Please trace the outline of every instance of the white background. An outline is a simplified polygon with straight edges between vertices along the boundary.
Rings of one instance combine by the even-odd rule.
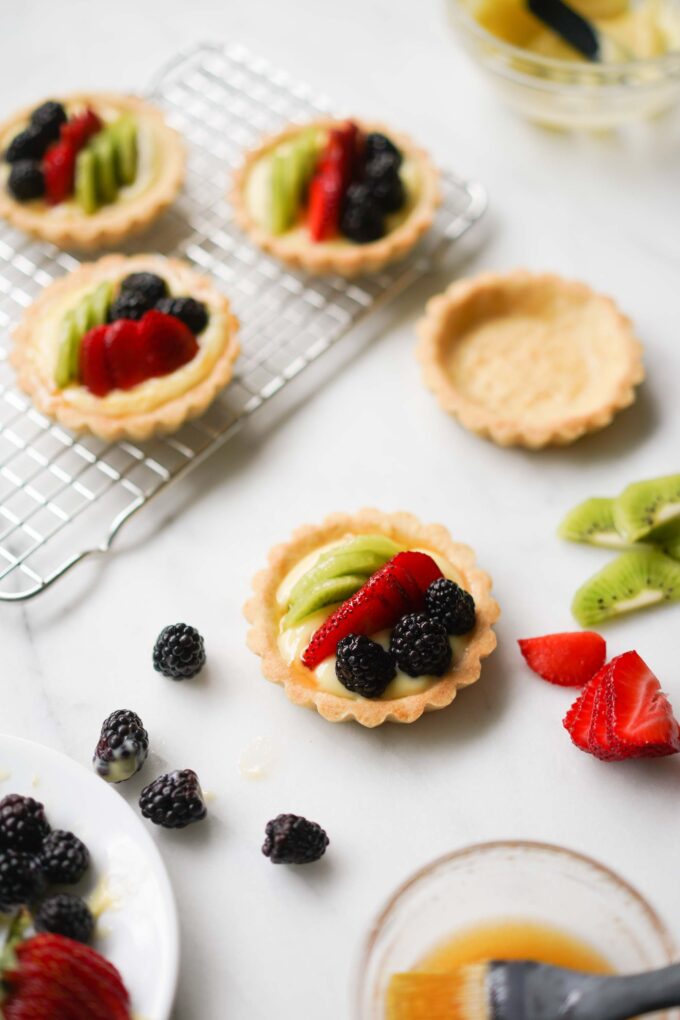
[[[522,665],[515,638],[570,627],[570,595],[607,554],[561,543],[554,531],[564,511],[586,495],[614,493],[630,480],[677,470],[679,338],[678,121],[667,118],[620,136],[577,137],[531,128],[504,111],[457,47],[441,4],[432,0],[320,0],[221,2],[170,0],[7,0],[0,21],[0,114],[49,94],[87,87],[142,90],[159,65],[181,47],[198,40],[243,42],[363,116],[379,116],[411,132],[443,162],[485,182],[492,209],[474,244],[464,244],[449,275],[524,265],[579,277],[617,298],[645,341],[649,377],[636,406],[605,431],[568,449],[538,454],[501,450],[468,434],[441,413],[419,382],[413,359],[414,323],[427,296],[448,281],[437,277],[398,303],[387,330],[330,378],[329,368],[307,382],[127,529],[114,556],[84,566],[29,605],[2,607],[2,730],[34,738],[88,762],[103,716],[118,706],[137,709],[151,733],[155,756],[144,772],[191,765],[214,794],[210,822],[180,833],[154,832],[176,889],[183,930],[183,959],[175,1020],[350,1018],[353,968],[370,919],[398,881],[431,857],[471,841],[509,837],[545,838],[594,854],[635,882],[680,933],[678,862],[680,759],[606,766],[574,750],[559,722],[571,696],[537,681]],[[288,703],[281,691],[260,680],[258,663],[245,647],[241,605],[269,547],[299,523],[363,505],[409,509],[474,546],[503,606],[498,649],[480,681],[450,708],[406,728],[336,727]],[[612,654],[634,647],[650,662],[680,710],[679,609],[671,607],[606,628]],[[330,833],[331,847],[322,864],[302,871],[274,868],[258,852],[267,818],[290,809],[320,821]],[[158,630],[177,619],[193,623],[205,634],[210,666],[197,681],[174,684],[152,672],[149,655]],[[276,757],[267,778],[255,783],[238,775],[239,753],[258,734],[272,739]],[[141,781],[120,792],[133,800]]]

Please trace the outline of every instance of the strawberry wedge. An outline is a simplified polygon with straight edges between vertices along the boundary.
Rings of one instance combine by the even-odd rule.
[[[604,664],[606,656],[606,642],[598,633],[587,631],[552,634],[535,638],[518,640],[521,652],[530,668],[541,677],[551,683],[562,686],[584,686]]]
[[[394,626],[403,615],[420,610],[423,605],[427,589],[433,581],[443,576],[433,558],[423,552],[401,552],[372,575],[366,583],[331,615],[314,634],[302,657],[302,662],[310,669],[314,669],[328,657],[335,654],[338,642],[350,634],[369,635]]]

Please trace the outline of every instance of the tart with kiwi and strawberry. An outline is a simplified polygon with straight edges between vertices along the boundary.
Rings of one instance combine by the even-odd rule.
[[[335,513],[320,524],[301,527],[289,541],[272,549],[267,567],[253,578],[253,594],[244,609],[250,625],[248,646],[261,657],[264,677],[283,686],[292,702],[314,708],[326,719],[336,722],[352,719],[370,728],[388,721],[412,723],[426,711],[445,707],[453,701],[458,690],[475,682],[481,674],[481,661],[493,651],[497,643],[492,627],[500,611],[491,595],[492,579],[476,565],[473,550],[453,540],[443,525],[425,525],[409,513],[384,513],[370,508],[353,514]]]
[[[145,227],[174,201],[184,179],[185,155],[180,136],[166,124],[159,110],[137,97],[105,93],[79,93],[23,109],[0,126],[0,215],[16,227],[57,245],[85,249],[114,244]]]
[[[440,200],[439,174],[428,155],[406,136],[378,125],[351,120],[342,121],[326,118],[303,125],[290,125],[249,152],[237,173],[231,194],[237,222],[256,244],[290,266],[318,273],[337,273],[347,277],[376,270],[407,253],[430,227]]]
[[[238,325],[227,300],[210,281],[181,260],[148,254],[132,256],[112,255],[85,265],[51,284],[27,310],[15,331],[11,358],[21,386],[39,410],[75,431],[88,431],[107,441],[127,437],[139,440],[176,429],[186,420],[201,414],[230,380],[239,350],[236,336]]]

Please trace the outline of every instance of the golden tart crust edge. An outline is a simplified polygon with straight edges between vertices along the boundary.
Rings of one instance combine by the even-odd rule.
[[[106,442],[127,438],[142,441],[154,435],[176,431],[185,421],[200,415],[232,378],[234,364],[240,351],[236,335],[239,323],[231,311],[228,299],[218,291],[208,278],[197,273],[184,261],[157,255],[109,255],[81,267],[47,287],[27,310],[14,331],[10,360],[16,372],[19,385],[42,413],[75,432],[89,432]],[[117,416],[93,413],[73,406],[61,397],[61,391],[51,387],[30,356],[34,326],[50,303],[61,300],[72,290],[79,290],[92,282],[93,286],[112,275],[118,276],[123,267],[131,272],[148,271],[191,276],[192,296],[208,302],[213,309],[217,307],[224,316],[224,330],[227,337],[224,349],[208,375],[190,389],[148,411]]]
[[[308,128],[330,129],[339,123],[338,118],[321,118],[306,123],[291,124],[278,133],[267,136],[258,146],[245,154],[244,161],[235,173],[229,197],[234,210],[235,220],[241,229],[256,245],[292,268],[304,269],[317,274],[335,273],[347,277],[377,271],[385,265],[404,256],[430,228],[442,198],[439,172],[426,151],[419,147],[407,136],[380,124],[354,121],[364,132],[377,131],[386,134],[398,147],[406,158],[412,159],[420,171],[420,188],[417,202],[400,225],[379,240],[362,245],[351,242],[337,246],[316,243],[304,235],[294,245],[285,235],[275,235],[257,223],[248,209],[244,186],[254,164],[270,150]]]
[[[266,679],[283,686],[292,703],[316,709],[321,716],[333,723],[352,719],[367,727],[375,727],[387,721],[411,724],[425,712],[446,707],[455,699],[458,690],[475,682],[481,674],[481,661],[492,653],[498,643],[492,628],[501,610],[491,594],[492,579],[476,565],[473,549],[454,541],[444,525],[423,525],[414,515],[404,512],[386,513],[368,507],[353,514],[337,513],[330,515],[320,525],[305,525],[296,530],[289,541],[274,547],[269,554],[268,566],[254,577],[252,595],[244,607],[245,617],[251,625],[247,639],[248,647],[260,657],[262,673]],[[460,570],[476,602],[477,618],[474,630],[470,633],[463,658],[447,673],[422,692],[391,700],[347,698],[326,692],[310,684],[308,670],[300,663],[287,663],[279,651],[278,643],[280,610],[277,604],[277,591],[284,577],[304,557],[326,543],[353,533],[357,535],[377,532],[413,547],[430,548]]]
[[[506,273],[483,273],[471,278],[454,282],[442,293],[430,299],[416,328],[419,339],[416,351],[425,385],[434,393],[442,409],[455,416],[464,427],[502,446],[522,446],[533,449],[571,444],[588,432],[600,430],[610,424],[617,413],[634,403],[636,396],[635,389],[645,378],[642,345],[635,335],[631,320],[623,314],[612,299],[595,291],[584,283],[565,279],[555,274],[537,274],[521,269]],[[585,413],[566,416],[560,421],[542,425],[523,422],[492,414],[466,398],[453,384],[443,361],[443,352],[447,335],[447,320],[452,308],[463,305],[473,297],[489,295],[501,288],[508,291],[528,283],[536,287],[559,288],[579,298],[594,298],[608,307],[622,342],[618,381],[604,393],[601,405]]]
[[[148,188],[129,202],[106,205],[91,215],[83,213],[62,217],[44,209],[37,210],[14,199],[4,187],[0,187],[0,217],[25,232],[61,247],[73,247],[86,251],[114,245],[126,238],[143,230],[175,200],[184,182],[186,155],[184,145],[178,133],[166,124],[161,112],[155,106],[135,96],[113,93],[73,93],[62,98],[65,104],[79,103],[115,107],[122,113],[130,112],[151,121],[163,150],[155,178]],[[0,125],[0,138],[27,121],[37,104],[33,104],[12,115]]]

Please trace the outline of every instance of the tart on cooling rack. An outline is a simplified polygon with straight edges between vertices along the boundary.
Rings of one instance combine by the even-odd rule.
[[[519,445],[531,448],[568,444],[587,433],[609,425],[617,412],[635,402],[636,386],[644,380],[641,344],[636,338],[630,321],[609,298],[598,294],[584,284],[551,275],[518,270],[505,274],[487,273],[452,284],[444,293],[430,300],[418,328],[419,338],[418,354],[426,384],[433,391],[443,409],[456,416],[465,427],[504,446]]]
[[[325,118],[303,125],[290,125],[248,153],[234,180],[231,196],[237,222],[258,246],[291,266],[319,273],[336,273],[349,277],[378,269],[407,253],[430,227],[441,199],[439,174],[428,155],[407,137],[378,125]]]
[[[83,266],[51,284],[27,310],[15,331],[11,357],[21,387],[29,394],[38,409],[73,430],[90,432],[107,441],[126,437],[141,440],[154,434],[176,430],[186,420],[202,413],[220,390],[230,381],[239,349],[236,334],[238,325],[227,300],[210,281],[180,260],[147,254],[130,257],[111,255]]]
[[[458,690],[475,682],[480,676],[481,662],[497,645],[492,626],[500,612],[491,594],[491,578],[476,566],[473,550],[454,541],[442,525],[424,525],[408,513],[386,513],[367,508],[354,514],[336,513],[318,525],[301,527],[289,541],[271,550],[267,567],[253,578],[254,593],[244,608],[250,626],[248,646],[262,658],[262,672],[268,680],[281,684],[292,702],[314,708],[326,719],[335,722],[353,719],[370,728],[388,721],[411,723],[428,710],[443,708],[452,702]]]
[[[177,133],[167,126],[159,110],[137,97],[105,93],[80,93],[22,110],[0,126],[0,216],[22,230],[60,246],[88,249],[114,244],[148,226],[175,198],[184,180],[185,150]]]

